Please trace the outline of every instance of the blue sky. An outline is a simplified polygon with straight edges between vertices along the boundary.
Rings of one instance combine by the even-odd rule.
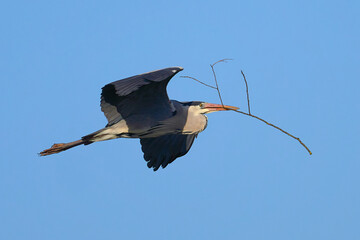
[[[286,239],[360,239],[359,89],[360,63],[359,1],[75,1],[67,1],[9,1],[1,3],[0,26],[1,106],[0,215],[0,239]],[[240,71],[244,71],[248,80],[253,113],[283,128],[303,140],[313,152],[312,157],[293,139],[254,119],[231,112],[211,113],[207,130],[199,135],[189,153],[164,169],[154,172],[147,168],[137,139],[120,139],[79,147],[50,157],[38,157],[37,153],[57,142],[72,141],[107,125],[99,106],[101,87],[112,81],[152,70],[173,66],[182,66],[185,70],[172,80],[168,88],[170,98],[182,101],[197,100],[219,103],[216,92],[188,79],[178,78],[188,74],[212,85],[213,79],[209,64],[223,58],[234,58],[231,62],[215,66],[224,103],[246,109],[246,94]]]

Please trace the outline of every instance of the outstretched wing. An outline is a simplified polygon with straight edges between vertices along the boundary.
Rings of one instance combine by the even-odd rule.
[[[144,138],[139,140],[142,146],[142,150],[144,153],[144,159],[148,162],[147,166],[155,171],[161,166],[164,168],[170,163],[174,161],[175,159],[184,155],[189,151],[192,145],[197,134],[186,135],[182,134],[169,134],[158,137],[154,138]]]
[[[174,108],[170,102],[166,90],[167,84],[174,75],[184,69],[180,67],[171,67],[142,74],[116,81],[106,85],[102,88],[101,101],[101,108],[105,115],[108,121],[108,126],[112,125],[134,114],[141,115],[151,114],[156,114],[156,116],[151,115],[155,119],[157,118],[162,119],[170,116],[173,114]]]

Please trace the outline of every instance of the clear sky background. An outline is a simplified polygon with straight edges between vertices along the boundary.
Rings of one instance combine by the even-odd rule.
[[[360,181],[359,112],[360,40],[359,1],[157,1],[36,1],[5,1],[1,2],[0,27],[1,108],[0,205],[0,239],[277,239],[360,239]],[[180,75],[189,75],[213,85],[213,79],[209,64],[223,58],[234,58],[231,62],[219,64],[216,68],[224,102],[246,110],[245,88],[240,71],[244,70],[249,83],[252,112],[300,137],[314,151],[312,156],[295,140],[256,120],[233,112],[212,113],[206,130],[198,136],[190,152],[164,169],[154,172],[146,167],[138,139],[119,139],[75,148],[57,155],[40,157],[36,154],[54,143],[72,141],[107,125],[99,106],[101,87],[112,81],[153,70],[173,66],[181,66],[185,69],[169,83],[168,90],[170,98],[182,101],[197,100],[220,103],[216,92]]]

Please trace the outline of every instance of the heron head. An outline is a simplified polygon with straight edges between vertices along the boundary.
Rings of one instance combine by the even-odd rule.
[[[192,110],[198,112],[202,114],[206,114],[208,113],[220,111],[235,110],[240,109],[237,107],[219,104],[205,103],[207,102],[192,101],[194,102],[192,102],[184,103],[190,107],[188,108],[192,108]]]

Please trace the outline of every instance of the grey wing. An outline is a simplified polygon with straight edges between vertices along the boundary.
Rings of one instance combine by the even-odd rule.
[[[183,68],[180,67],[173,67],[154,71],[119,80],[106,85],[102,88],[101,101],[101,108],[105,115],[108,121],[108,126],[112,125],[130,116],[135,114],[139,115],[156,114],[154,117],[160,119],[171,116],[175,110],[168,97],[166,90],[167,85],[171,78]]]
[[[170,163],[174,161],[175,159],[184,155],[189,151],[197,135],[198,134],[183,135],[185,134],[169,134],[154,138],[144,138],[140,140],[142,146],[142,150],[144,154],[144,159],[148,162],[147,166],[155,171],[161,166],[164,168]]]

